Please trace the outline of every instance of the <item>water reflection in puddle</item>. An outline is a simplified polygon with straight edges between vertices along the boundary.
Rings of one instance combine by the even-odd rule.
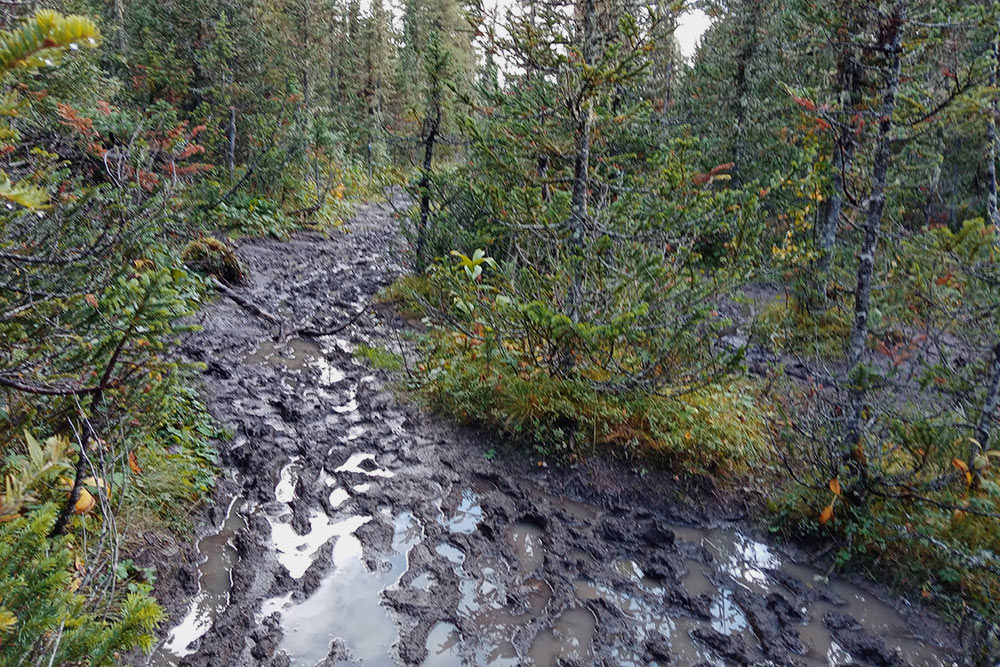
[[[334,642],[341,642],[352,659],[366,665],[393,665],[392,647],[397,638],[396,622],[390,611],[381,604],[380,592],[396,584],[406,570],[409,551],[422,538],[422,528],[413,515],[407,512],[395,518],[392,551],[388,557],[388,568],[382,572],[371,572],[364,563],[361,541],[352,533],[371,518],[365,517],[339,536],[333,550],[333,570],[325,576],[318,589],[306,601],[284,608],[281,621],[284,637],[278,649],[289,657],[291,664],[311,667],[328,656]]]
[[[453,533],[471,534],[483,518],[483,511],[479,503],[478,495],[469,488],[462,491],[462,498],[452,517],[446,520],[442,519],[441,523]]]
[[[426,643],[427,656],[422,663],[423,667],[458,667],[464,664],[460,654],[461,638],[459,631],[453,624],[445,622],[439,622],[429,632]]]
[[[346,462],[334,470],[334,472],[348,472],[362,474],[374,477],[390,478],[394,476],[393,472],[379,468],[376,462],[375,453],[353,453]],[[364,462],[370,462],[363,467]]]
[[[304,535],[297,534],[290,522],[279,520],[271,521],[272,539],[280,563],[286,568],[293,579],[300,578],[312,563],[314,554],[325,544],[335,537],[340,537],[351,533],[370,519],[369,517],[353,516],[337,522],[332,522],[326,514],[317,510],[309,518],[310,531]]]
[[[556,621],[552,629],[542,631],[536,636],[528,654],[536,667],[551,667],[562,661],[581,663],[589,662],[591,658],[591,642],[596,625],[596,620],[592,612],[584,608],[571,608],[563,612]]]
[[[332,490],[329,496],[329,502],[332,508],[337,508],[350,498],[349,492],[342,488],[338,487]]]
[[[235,498],[230,503],[224,523],[219,531],[202,539],[198,545],[198,553],[205,559],[199,567],[199,591],[192,602],[188,613],[180,623],[171,630],[164,645],[153,655],[149,663],[155,667],[174,665],[182,658],[193,653],[193,646],[211,627],[214,621],[229,603],[229,593],[232,587],[232,572],[239,559],[238,553],[231,542],[237,531],[246,527],[246,520],[238,513],[244,504],[242,500]]]
[[[748,628],[747,620],[743,612],[733,599],[733,592],[723,588],[713,600],[710,610],[712,617],[711,625],[713,629],[723,634],[728,635],[742,632]]]
[[[531,521],[522,521],[515,524],[510,530],[509,534],[518,562],[519,571],[522,575],[529,574],[542,565],[545,557],[543,539],[544,529],[536,523]]]
[[[275,488],[275,497],[278,502],[285,503],[291,503],[295,496],[295,486],[298,480],[298,457],[292,457],[289,463],[282,468],[279,475],[279,481]]]
[[[677,538],[701,545],[711,556],[710,563],[688,558],[679,583],[690,596],[706,595],[710,600],[708,619],[679,616],[662,601],[668,592],[669,573],[663,581],[648,576],[642,554],[632,554],[598,563],[590,554],[576,549],[569,553],[570,560],[588,564],[588,577],[597,572],[596,580],[576,580],[570,602],[554,606],[552,589],[546,581],[548,540],[544,527],[528,517],[510,526],[505,536],[516,558],[509,564],[440,540],[433,550],[453,567],[459,583],[457,616],[434,625],[425,642],[429,667],[470,664],[500,667],[526,664],[555,665],[561,661],[590,664],[603,660],[618,665],[651,665],[644,651],[649,641],[665,641],[675,664],[724,665],[724,661],[691,634],[699,629],[740,636],[751,644],[757,644],[746,613],[736,601],[744,589],[760,594],[776,592],[792,598],[774,575],[776,570],[846,602],[841,608],[822,602],[804,603],[803,611],[813,620],[797,628],[807,653],[800,658],[805,665],[842,665],[852,660],[822,623],[823,613],[833,609],[852,615],[915,666],[949,665],[928,647],[909,638],[905,622],[893,609],[843,582],[829,581],[811,569],[791,563],[782,554],[736,530],[676,529]],[[284,636],[280,648],[295,665],[313,665],[327,658],[335,641],[338,659],[345,655],[365,665],[394,664],[393,646],[399,634],[394,615],[381,604],[381,592],[396,585],[407,570],[409,550],[423,538],[423,526],[408,512],[393,519],[393,539],[387,567],[372,573],[364,563],[361,544],[354,533],[372,517],[351,515],[334,521],[321,512],[310,515],[307,535],[296,535],[288,511],[270,517],[275,551],[294,579],[302,576],[322,546],[333,540],[333,569],[307,599],[295,602],[289,594],[265,602],[260,617],[280,611]],[[226,580],[211,579],[203,567],[201,591],[187,618],[171,634],[154,665],[171,665],[201,636],[228,601],[230,562],[221,568]],[[484,520],[479,494],[472,489],[463,489],[449,517],[442,511],[436,520],[458,545]],[[598,609],[617,608],[629,629],[606,643],[594,644]],[[293,457],[282,469],[274,494],[284,504],[294,501],[301,462]],[[374,454],[356,453],[335,471],[386,477],[392,475],[378,467]],[[205,540],[199,548],[234,554],[224,531],[244,524],[233,511],[214,548]],[[575,522],[600,513],[577,505],[547,521]],[[351,496],[329,476],[321,481],[330,489],[330,505],[339,506]],[[423,572],[410,581],[410,588],[437,593],[435,577]],[[509,567],[516,566],[519,577],[510,581]],[[368,483],[352,487],[358,494],[368,489]],[[551,619],[538,629],[541,618]]]
[[[346,376],[344,372],[330,363],[326,358],[323,350],[319,344],[313,341],[299,338],[293,338],[283,343],[276,343],[272,341],[265,341],[260,344],[256,351],[244,357],[244,363],[264,363],[283,367],[290,371],[301,371],[309,369],[315,370],[318,375],[318,383],[322,386],[330,386],[343,380]]]
[[[438,544],[435,548],[436,553],[446,558],[450,562],[456,565],[461,565],[465,560],[465,554],[458,548],[450,544]]]

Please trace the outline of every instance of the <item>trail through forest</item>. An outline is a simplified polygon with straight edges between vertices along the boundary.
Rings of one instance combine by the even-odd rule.
[[[223,475],[197,549],[161,553],[158,593],[171,615],[149,665],[222,665],[558,665],[745,665],[768,662],[784,665],[950,665],[956,653],[953,637],[918,609],[865,586],[837,581],[756,538],[743,522],[743,504],[713,499],[711,491],[660,472],[639,473],[611,460],[569,467],[535,461],[474,430],[453,426],[401,399],[391,391],[391,379],[371,369],[353,353],[361,343],[399,350],[397,329],[407,324],[372,304],[375,294],[400,274],[397,227],[388,204],[360,205],[345,234],[297,233],[290,241],[252,240],[239,244],[239,253],[250,270],[250,284],[236,291],[246,300],[290,323],[330,330],[365,309],[356,322],[332,336],[275,340],[275,328],[223,297],[201,314],[202,331],[184,343],[185,356],[206,363],[204,394],[211,411],[236,437],[222,446]]]

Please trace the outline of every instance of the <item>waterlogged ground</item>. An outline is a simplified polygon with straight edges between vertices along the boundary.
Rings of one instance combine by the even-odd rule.
[[[360,342],[394,343],[393,323],[371,311],[337,336],[279,341],[260,322],[228,301],[217,301],[203,314],[204,331],[185,344],[185,355],[206,362],[205,393],[214,414],[237,434],[222,454],[227,472],[196,549],[168,554],[159,585],[172,615],[150,663],[154,665],[496,665],[951,665],[957,659],[952,637],[908,603],[825,577],[727,521],[743,511],[671,477],[637,473],[606,460],[571,469],[539,465],[476,433],[448,425],[397,399],[384,379],[356,360],[353,351]],[[365,205],[359,209],[347,235],[298,234],[290,242],[250,241],[239,247],[254,279],[241,293],[292,323],[322,327],[347,320],[397,275],[394,223],[387,205]],[[495,447],[501,454],[491,461],[484,454]]]

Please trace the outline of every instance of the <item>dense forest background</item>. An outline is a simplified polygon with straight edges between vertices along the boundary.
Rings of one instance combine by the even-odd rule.
[[[414,206],[399,216],[413,271],[384,297],[428,324],[418,341],[423,357],[410,388],[443,413],[502,431],[540,455],[567,460],[596,454],[625,457],[744,490],[767,523],[787,538],[828,543],[835,566],[864,569],[923,597],[959,628],[973,665],[997,659],[1000,601],[1000,455],[995,432],[1000,391],[1000,233],[996,180],[1000,9],[992,0],[865,2],[739,0],[640,4],[599,0],[525,0],[497,7],[451,0],[404,0],[399,6],[349,0],[71,0],[0,4],[0,115],[0,425],[5,483],[0,500],[0,664],[111,664],[127,650],[150,648],[161,612],[150,594],[155,573],[128,560],[130,545],[145,531],[187,531],[190,512],[212,492],[218,430],[198,400],[197,367],[180,365],[172,351],[200,303],[244,276],[229,239],[317,228],[340,234],[355,200],[381,196],[387,185],[405,187]],[[672,33],[693,5],[713,19],[692,59],[683,58]]]

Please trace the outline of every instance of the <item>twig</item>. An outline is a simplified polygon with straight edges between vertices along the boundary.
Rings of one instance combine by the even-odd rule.
[[[300,336],[319,337],[333,335],[342,331],[355,323],[367,310],[367,304],[359,310],[345,322],[328,329],[319,329],[311,325],[307,325],[295,328],[288,326],[283,320],[266,310],[244,298],[213,276],[210,280],[213,286],[222,294],[257,317],[279,328],[277,339],[282,340],[290,336]]]
[[[355,323],[367,309],[367,304],[359,310],[348,320],[342,324],[329,329],[318,330],[310,326],[303,327],[293,330],[295,335],[315,337],[327,336],[339,333]]]
[[[259,318],[271,324],[281,327],[283,327],[283,322],[276,316],[254,304],[238,294],[219,280],[213,276],[208,279],[217,290],[243,308]]]

